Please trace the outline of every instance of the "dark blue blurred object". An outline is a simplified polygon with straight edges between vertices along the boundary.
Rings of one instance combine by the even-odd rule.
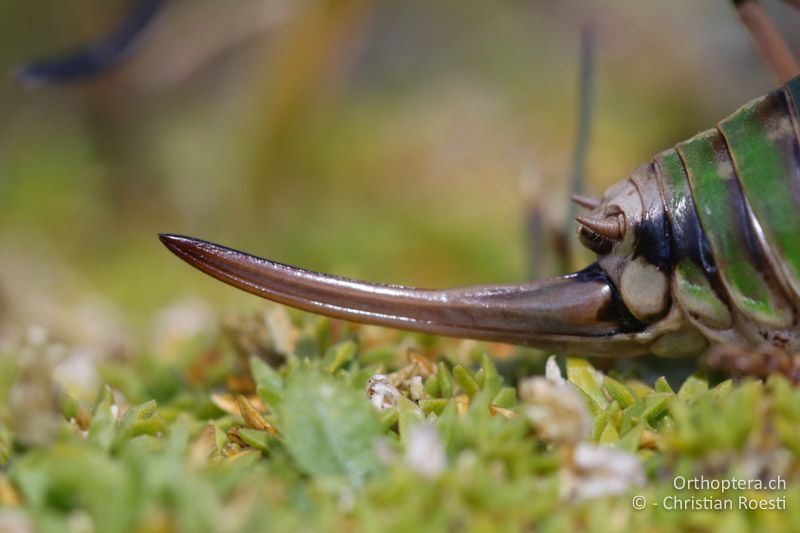
[[[18,69],[16,76],[18,82],[27,86],[37,86],[72,82],[101,75],[117,67],[126,59],[144,31],[157,16],[167,0],[135,0],[129,15],[109,34],[101,39],[71,53],[62,56],[32,61]]]

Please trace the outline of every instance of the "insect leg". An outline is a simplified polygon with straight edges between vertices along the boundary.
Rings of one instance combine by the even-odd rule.
[[[573,266],[573,258],[575,254],[570,237],[573,233],[574,221],[578,207],[591,210],[598,206],[601,201],[584,195],[585,167],[589,144],[589,135],[591,123],[593,94],[593,65],[594,31],[593,26],[588,23],[583,25],[581,31],[578,94],[579,99],[577,129],[573,155],[569,189],[571,202],[567,209],[567,215],[565,223],[557,228],[550,227],[545,220],[541,197],[541,178],[535,170],[524,184],[525,207],[524,218],[528,257],[529,275],[532,280],[570,271]]]
[[[135,0],[128,16],[112,31],[102,38],[70,53],[55,57],[31,61],[18,69],[15,76],[18,82],[27,86],[37,86],[51,84],[72,82],[94,77],[106,73],[116,67],[125,59],[138,42],[140,37],[160,12],[166,0]]]
[[[570,182],[570,192],[573,199],[569,206],[565,226],[570,228],[574,223],[578,205],[586,206],[575,198],[583,199],[586,161],[589,147],[589,138],[591,127],[593,101],[594,41],[594,27],[588,23],[582,27],[581,36],[581,49],[579,79],[579,101],[577,131],[574,148]]]
[[[783,0],[783,2],[792,7],[796,9],[800,10],[800,0]]]
[[[732,0],[742,22],[747,29],[768,68],[781,84],[800,74],[800,66],[788,46],[786,42],[775,26],[759,0]],[[799,2],[791,1],[792,5],[798,6]]]
[[[523,213],[524,235],[526,247],[526,256],[527,275],[529,279],[539,279],[553,275],[555,270],[551,256],[553,254],[552,245],[551,230],[544,215],[541,198],[541,177],[538,170],[533,163],[526,165],[526,171],[520,182],[520,187],[523,199]]]
[[[781,374],[794,384],[800,383],[800,354],[788,352],[781,348],[768,343],[757,348],[723,345],[716,346],[704,355],[701,361],[702,366],[710,370],[732,375],[739,378],[748,377],[755,377],[761,379],[767,379],[770,375]]]

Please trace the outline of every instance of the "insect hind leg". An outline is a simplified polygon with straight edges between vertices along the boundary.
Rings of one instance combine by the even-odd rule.
[[[784,83],[800,74],[800,65],[770,17],[759,0],[732,0],[740,19],[749,32],[767,67],[780,84]],[[800,10],[800,0],[783,0],[788,4]]]
[[[594,46],[595,34],[593,24],[586,22],[581,29],[578,98],[578,120],[569,185],[570,196],[572,203],[568,206],[566,219],[563,226],[552,227],[545,220],[545,211],[541,196],[541,176],[532,164],[528,177],[522,182],[525,199],[524,222],[528,253],[528,266],[530,279],[537,279],[565,273],[572,270],[577,252],[569,237],[574,233],[575,219],[579,208],[591,210],[599,205],[600,200],[583,195],[586,173],[585,168],[589,145],[589,141],[593,109],[594,61]]]
[[[793,353],[779,346],[766,343],[756,348],[726,345],[717,345],[701,358],[701,366],[709,370],[738,378],[750,377],[764,380],[775,374],[782,375],[794,385],[800,384],[800,353]]]

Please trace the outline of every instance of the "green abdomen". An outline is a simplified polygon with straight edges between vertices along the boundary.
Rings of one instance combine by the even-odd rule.
[[[766,341],[780,341],[785,331],[795,329],[795,308],[800,301],[800,146],[798,142],[797,104],[800,100],[800,78],[796,78],[780,89],[747,104],[712,129],[703,132],[656,157],[664,203],[671,226],[675,300],[694,318],[710,329],[749,326]]]

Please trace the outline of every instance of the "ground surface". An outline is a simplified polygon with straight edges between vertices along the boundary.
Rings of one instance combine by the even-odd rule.
[[[672,384],[661,378],[651,384],[614,372],[604,375],[580,358],[545,363],[544,354],[511,351],[507,347],[396,334],[379,328],[350,329],[344,324],[306,316],[291,321],[280,308],[228,321],[220,334],[173,335],[160,351],[128,362],[104,362],[96,368],[102,386],[96,400],[79,401],[81,371],[64,364],[66,353],[33,330],[26,344],[2,357],[0,419],[0,526],[46,531],[251,531],[255,529],[346,531],[452,530],[626,531],[631,530],[795,530],[800,527],[798,469],[800,454],[800,393],[783,380],[722,382],[712,387],[699,375]],[[728,510],[701,510],[697,506],[732,505]],[[784,480],[774,490],[764,490],[771,480]],[[778,507],[773,510],[750,510],[760,505]]]

